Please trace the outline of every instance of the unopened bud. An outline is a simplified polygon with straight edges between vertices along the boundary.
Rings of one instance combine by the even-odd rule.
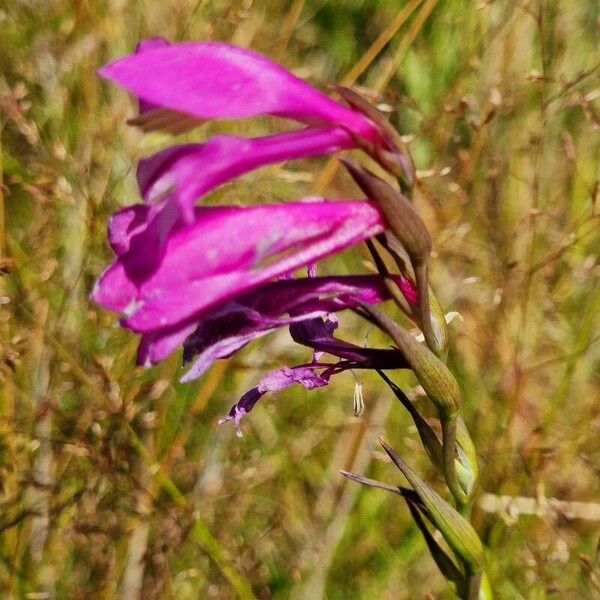
[[[455,562],[442,548],[438,542],[429,530],[422,517],[418,504],[406,498],[406,502],[415,523],[421,532],[433,559],[443,575],[448,581],[452,581],[455,585],[457,589],[462,589],[465,585],[465,576],[455,563]]]
[[[356,144],[373,158],[385,169],[400,180],[402,187],[408,190],[412,189],[416,182],[416,170],[408,149],[395,129],[387,119],[372,105],[362,96],[350,88],[339,86],[335,86],[336,91],[344,98],[349,105],[363,114],[377,126],[383,139],[385,146],[380,143],[370,141],[363,138],[355,137]]]
[[[458,459],[455,463],[456,474],[459,484],[468,498],[471,496],[478,476],[478,461],[475,447],[462,417],[458,417],[457,422],[457,426],[456,439]]]
[[[376,324],[390,336],[406,359],[426,393],[435,405],[442,421],[455,418],[459,409],[461,396],[459,387],[454,377],[444,363],[425,346],[416,341],[412,335],[396,323],[384,313],[371,305],[361,304],[361,308],[374,320]]]
[[[431,343],[430,348],[436,355],[444,360],[448,349],[447,321],[435,294],[430,286],[428,290],[429,302],[429,309],[431,325]],[[408,270],[411,260],[401,243],[391,231],[386,231],[377,237],[378,241],[390,254],[393,258],[400,272],[410,280],[414,281],[415,277],[414,272]],[[421,313],[413,311],[410,315],[421,327],[422,330],[426,328],[421,321]]]
[[[426,263],[431,251],[432,244],[430,235],[420,216],[412,204],[403,194],[369,171],[353,161],[343,157],[341,160],[359,186],[368,197],[377,203],[390,229],[407,251],[411,261],[415,265],[421,265]]]
[[[456,456],[454,463],[456,478],[466,498],[470,498],[478,476],[478,462],[474,446],[462,417],[458,417],[456,421]],[[397,385],[382,371],[377,371],[409,413],[417,429],[418,434],[425,449],[432,462],[441,472],[445,472],[443,449],[442,445],[432,428],[424,417],[420,413],[401,388]]]
[[[447,354],[448,344],[446,321],[442,310],[432,289],[429,287],[426,264],[416,265],[396,236],[390,231],[386,231],[377,238],[393,257],[400,271],[408,277],[414,278],[418,293],[418,311],[411,311],[410,315],[417,323],[423,332],[426,341],[430,349],[439,357],[445,360]],[[412,268],[412,275],[408,275],[407,268],[409,262]]]
[[[478,600],[493,600],[493,595],[492,588],[486,573],[483,571],[480,582],[480,586],[479,591]]]
[[[429,286],[429,314],[431,330],[432,334],[431,339],[427,341],[432,351],[440,358],[445,360],[448,350],[448,335],[446,319],[442,309],[433,290]]]
[[[426,509],[431,522],[440,532],[450,547],[466,564],[470,573],[476,573],[482,570],[485,558],[483,546],[477,534],[471,524],[420,478],[412,470],[384,440],[380,439],[381,444],[388,455],[403,474],[419,497]]]

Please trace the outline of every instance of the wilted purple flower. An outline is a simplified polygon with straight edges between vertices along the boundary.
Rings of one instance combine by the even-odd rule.
[[[249,342],[279,327],[289,325],[293,339],[298,343],[308,346],[321,353],[325,352],[356,362],[368,362],[371,358],[376,361],[380,358],[378,351],[358,349],[354,346],[332,338],[329,330],[319,329],[320,317],[329,315],[340,310],[357,307],[361,303],[376,304],[389,298],[389,292],[382,277],[377,275],[361,276],[319,277],[270,282],[236,298],[203,315],[197,328],[184,342],[184,361],[189,362],[195,357],[194,363],[182,380],[186,381],[198,377],[218,358],[227,358]],[[414,301],[412,285],[398,276],[395,282],[410,300]],[[143,346],[141,360],[161,358],[152,356],[152,345]],[[378,363],[379,368],[385,368]]]
[[[285,367],[274,370],[263,376],[257,385],[244,394],[237,403],[233,405],[228,414],[221,422],[232,421],[237,428],[242,417],[250,411],[265,393],[280,391],[294,384],[299,384],[310,390],[328,385],[331,376],[352,369],[392,369],[407,368],[408,364],[401,353],[395,348],[386,349],[366,348],[335,338],[333,334],[337,326],[337,320],[331,319],[314,318],[291,324],[290,333],[295,341],[314,350],[313,362],[293,367]],[[324,352],[343,359],[334,363],[324,363],[319,359]],[[408,296],[412,298],[412,288],[403,286]]]

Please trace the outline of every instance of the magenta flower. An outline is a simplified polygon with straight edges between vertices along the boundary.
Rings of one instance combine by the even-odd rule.
[[[244,207],[201,207],[196,209],[196,219],[192,224],[179,228],[169,238],[163,260],[153,272],[147,272],[148,254],[129,250],[130,232],[149,208],[142,205],[116,213],[109,226],[109,240],[118,257],[99,279],[91,298],[104,307],[123,314],[122,325],[143,334],[152,334],[153,351],[142,353],[154,363],[170,352],[194,330],[202,313],[262,284],[375,235],[383,230],[381,215],[374,205],[365,201],[348,201],[330,202],[322,199],[284,204]]]
[[[294,341],[314,349],[313,362],[293,367],[285,367],[274,370],[262,377],[257,386],[249,390],[231,408],[228,414],[221,422],[232,421],[237,429],[242,417],[251,411],[257,402],[267,393],[281,391],[294,384],[299,384],[309,390],[327,386],[332,376],[350,369],[396,369],[407,368],[408,364],[401,353],[395,348],[386,349],[366,348],[335,338],[333,334],[337,326],[337,319],[314,318],[291,324],[290,332]],[[343,359],[334,363],[325,363],[320,360],[323,352]],[[412,303],[413,293],[411,287],[402,285],[402,288]]]
[[[269,164],[334,152],[353,146],[352,139],[344,129],[332,128],[308,128],[298,131],[255,138],[246,138],[230,135],[216,135],[204,143],[175,145],[140,161],[137,174],[140,193],[145,202],[150,204],[160,201],[170,192],[189,222],[191,217],[187,214],[198,199],[216,187],[247,172]]]
[[[371,139],[378,137],[378,131],[374,124],[361,114],[336,102],[270,60],[255,52],[221,42],[187,42],[170,45],[166,40],[154,39],[141,44],[135,53],[107,65],[99,71],[101,75],[119,84],[139,98],[141,113],[159,109],[168,109],[200,120],[246,118],[266,114],[289,118],[312,126],[335,125]]]
[[[387,147],[386,135],[362,113],[336,102],[260,54],[222,43],[215,42],[170,44],[166,40],[152,39],[141,43],[134,54],[122,58],[102,68],[100,73],[138,96],[141,117],[130,121],[147,129],[163,129],[174,132],[185,130],[207,119],[240,118],[268,114],[289,118],[311,126],[303,130],[250,139],[221,134],[202,144],[189,144],[174,146],[141,161],[138,170],[140,192],[145,202],[154,206],[137,225],[135,243],[145,250],[162,247],[170,230],[182,220],[189,224],[194,218],[193,206],[199,197],[221,184],[244,173],[268,164],[333,152],[356,146],[358,137]]]
[[[185,361],[193,362],[183,380],[199,377],[214,360],[232,355],[250,341],[278,327],[289,325],[293,340],[315,350],[315,360],[306,365],[268,375],[258,387],[260,394],[297,381],[308,387],[325,384],[331,375],[349,368],[394,368],[405,363],[395,350],[364,349],[333,337],[332,320],[324,321],[321,317],[365,303],[379,303],[390,295],[380,276],[285,279],[295,270],[383,232],[385,224],[376,205],[366,200],[332,202],[319,198],[249,207],[195,207],[197,200],[220,184],[267,164],[339,151],[357,146],[395,150],[387,129],[353,108],[338,103],[259,54],[218,42],[172,44],[155,38],[139,44],[136,53],[105,66],[100,73],[133,93],[139,100],[140,116],[130,121],[145,130],[188,131],[206,119],[232,119],[269,115],[292,119],[308,126],[301,130],[248,139],[230,135],[218,135],[205,142],[173,146],[140,161],[136,175],[143,203],[124,208],[111,217],[107,238],[118,257],[98,281],[91,297],[99,304],[122,315],[121,325],[141,334],[137,363],[154,365],[183,344]],[[414,290],[407,280],[398,277],[397,284],[410,302],[416,303]],[[323,352],[342,360],[334,365],[317,362]]]
[[[319,129],[308,128],[300,131],[248,139],[230,135],[218,135],[204,143],[176,145],[140,161],[137,176],[141,196],[150,207],[143,220],[138,220],[132,233],[136,248],[156,248],[156,262],[162,258],[161,249],[169,233],[180,221],[180,215],[185,215],[184,221],[189,223],[194,219],[189,216],[197,200],[214,188],[251,170],[273,163],[332,152],[351,146],[351,138],[347,132],[339,128]]]

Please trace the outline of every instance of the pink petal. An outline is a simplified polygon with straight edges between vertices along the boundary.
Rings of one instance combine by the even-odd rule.
[[[109,220],[108,225],[108,240],[112,248],[117,255],[125,254],[129,250],[129,246],[132,236],[145,229],[147,224],[150,208],[142,204],[138,204],[126,207],[114,213]]]
[[[248,207],[204,207],[196,209],[197,218],[193,224],[177,230],[168,240],[163,260],[155,271],[148,275],[145,266],[152,259],[151,248],[146,252],[131,252],[118,258],[100,279],[92,296],[93,300],[109,309],[126,313],[125,326],[141,332],[173,325],[216,304],[253,287],[357,243],[382,231],[384,227],[380,213],[373,204],[365,201],[351,201],[331,202],[321,200],[312,202],[295,202],[282,205],[263,205]]]
[[[141,195],[147,203],[151,203],[171,192],[188,222],[191,218],[196,200],[214,188],[245,173],[263,166],[289,160],[329,153],[354,146],[354,142],[347,131],[337,128],[310,129],[250,139],[229,135],[218,135],[201,144],[190,144],[174,146],[140,161],[137,176]]]
[[[195,322],[191,322],[183,325],[177,325],[171,328],[161,329],[142,335],[138,349],[137,358],[137,364],[147,366],[155,364],[159,362],[175,351],[196,328],[197,326]]]
[[[170,46],[170,42],[163,38],[156,37],[154,38],[150,38],[143,40],[136,45],[135,53],[138,54]],[[158,107],[156,106],[140,100],[139,105],[139,112],[141,114]]]
[[[294,119],[309,124],[319,123],[346,127],[356,134],[373,139],[378,134],[375,125],[361,114],[334,101],[261,54],[221,42],[185,42],[128,55],[100,69],[101,75],[114,81],[140,98],[142,102],[182,112],[203,119],[221,119],[250,117],[262,114],[271,114]]]

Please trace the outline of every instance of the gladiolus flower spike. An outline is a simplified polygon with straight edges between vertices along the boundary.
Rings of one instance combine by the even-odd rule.
[[[213,188],[252,169],[275,162],[335,151],[354,146],[356,139],[368,139],[371,144],[385,143],[390,134],[358,111],[334,101],[260,54],[216,42],[173,44],[158,38],[139,43],[136,52],[106,66],[99,72],[134,93],[139,101],[140,117],[132,121],[147,129],[183,130],[206,119],[250,117],[264,113],[290,118],[309,125],[306,129],[251,139],[220,135],[204,143],[173,146],[139,162],[137,177],[143,203],[119,210],[109,222],[109,241],[118,257],[99,280],[91,297],[101,305],[122,314],[121,324],[143,335],[137,359],[146,365],[158,362],[179,346],[198,327],[203,314],[260,285],[384,231],[385,225],[378,209],[363,201],[330,203],[322,199],[256,207],[193,207],[197,199]]]
[[[161,361],[182,346],[185,371],[183,382],[198,378],[218,359],[227,359],[249,343],[281,327],[287,327],[293,341],[313,352],[307,363],[272,370],[236,402],[222,422],[231,421],[239,431],[240,421],[266,393],[280,391],[296,383],[310,390],[328,385],[332,376],[350,370],[370,369],[379,372],[413,418],[422,442],[435,466],[443,473],[458,511],[421,480],[386,443],[383,447],[408,480],[413,490],[383,484],[346,472],[352,480],[401,493],[440,571],[465,600],[488,600],[492,596],[485,573],[484,549],[467,518],[477,474],[477,455],[461,415],[460,388],[445,364],[447,341],[444,317],[427,279],[432,239],[412,200],[417,181],[413,161],[399,134],[375,108],[350,88],[335,88],[347,105],[336,101],[258,53],[216,41],[171,44],[157,37],[140,43],[135,52],[102,68],[99,73],[135,95],[140,113],[128,122],[144,131],[189,132],[207,120],[252,118],[264,114],[300,122],[300,129],[252,138],[220,134],[199,143],[176,144],[141,160],[136,171],[141,202],[115,212],[108,225],[108,241],[117,257],[98,279],[91,297],[96,303],[121,315],[120,325],[141,335],[137,363],[150,366]],[[398,182],[394,188],[353,161],[344,163],[367,198],[333,201],[318,197],[273,204],[216,206],[197,202],[214,188],[262,166],[356,148],[363,150]],[[315,263],[366,240],[378,274],[317,277]],[[335,337],[339,313],[349,308],[389,335],[395,345],[387,348],[368,348]],[[442,440],[404,393],[383,371],[411,369],[438,410]],[[424,347],[410,333],[375,306],[390,299],[424,332]],[[425,520],[440,531],[455,556],[448,555],[431,534]],[[396,264],[397,273],[392,272],[372,241],[376,239]],[[307,278],[295,278],[295,270],[308,268]]]
[[[122,58],[102,68],[100,74],[127,89],[138,98],[141,116],[130,122],[146,129],[164,129],[177,132],[211,119],[235,119],[266,115],[284,117],[308,125],[307,129],[250,139],[227,135],[216,136],[203,144],[177,145],[141,161],[138,171],[139,190],[145,201],[154,205],[148,220],[149,235],[160,245],[166,233],[182,219],[188,223],[194,219],[193,207],[197,199],[213,188],[246,172],[264,165],[356,147],[363,143],[387,156],[405,151],[396,147],[397,139],[389,135],[390,128],[377,124],[358,110],[340,104],[260,54],[224,43],[210,42],[170,44],[165,40],[153,39],[141,43],[134,54]]]

